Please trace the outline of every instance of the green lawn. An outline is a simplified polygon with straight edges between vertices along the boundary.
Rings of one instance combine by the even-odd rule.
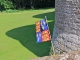
[[[49,55],[51,46],[51,43],[49,42],[40,43],[36,43],[36,39],[35,28],[35,22],[40,20],[44,18],[45,14],[47,17],[49,26],[51,34],[52,35],[53,28],[54,18],[54,11],[56,10],[52,9],[43,9],[39,10],[29,10],[13,13],[0,13],[0,60],[29,60],[31,58],[35,58],[41,56],[39,57]]]

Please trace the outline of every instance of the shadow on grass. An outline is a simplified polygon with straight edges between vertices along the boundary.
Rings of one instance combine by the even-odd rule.
[[[50,12],[46,13],[33,16],[35,18],[42,18],[43,20],[44,16],[47,16],[47,20],[54,20],[55,18],[55,12],[53,11],[54,12]]]
[[[50,40],[49,42],[40,43],[36,43],[36,38],[35,25],[29,25],[27,26],[19,27],[6,32],[6,35],[12,38],[17,40],[25,47],[36,55],[42,57],[40,56],[45,56],[49,55],[50,50],[51,46]],[[52,36],[53,26],[54,21],[48,23],[50,30]],[[38,15],[34,16],[37,17],[41,15],[36,16]],[[45,15],[44,13],[43,15]],[[52,13],[51,12],[51,14],[52,14]],[[51,18],[50,17],[50,19],[51,19]]]

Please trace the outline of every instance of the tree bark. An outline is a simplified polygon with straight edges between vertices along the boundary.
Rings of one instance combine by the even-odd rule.
[[[55,0],[55,22],[54,27],[52,40],[54,47],[55,51],[54,49],[55,52],[61,54],[59,53],[65,52],[69,52],[77,50],[80,50],[80,0]]]

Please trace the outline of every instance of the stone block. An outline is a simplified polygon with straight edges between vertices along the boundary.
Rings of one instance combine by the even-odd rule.
[[[67,47],[71,49],[72,48],[72,44],[69,42],[67,42],[66,44],[66,48]]]
[[[74,52],[75,50],[76,52],[77,48],[76,46],[72,46],[71,48]]]
[[[66,47],[65,52],[71,52],[72,50],[70,48]]]

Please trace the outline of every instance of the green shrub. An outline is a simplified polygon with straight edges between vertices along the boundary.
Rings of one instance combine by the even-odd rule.
[[[4,10],[11,9],[13,8],[13,3],[9,0],[0,0],[0,5],[4,7],[0,7],[0,8],[4,8]]]

